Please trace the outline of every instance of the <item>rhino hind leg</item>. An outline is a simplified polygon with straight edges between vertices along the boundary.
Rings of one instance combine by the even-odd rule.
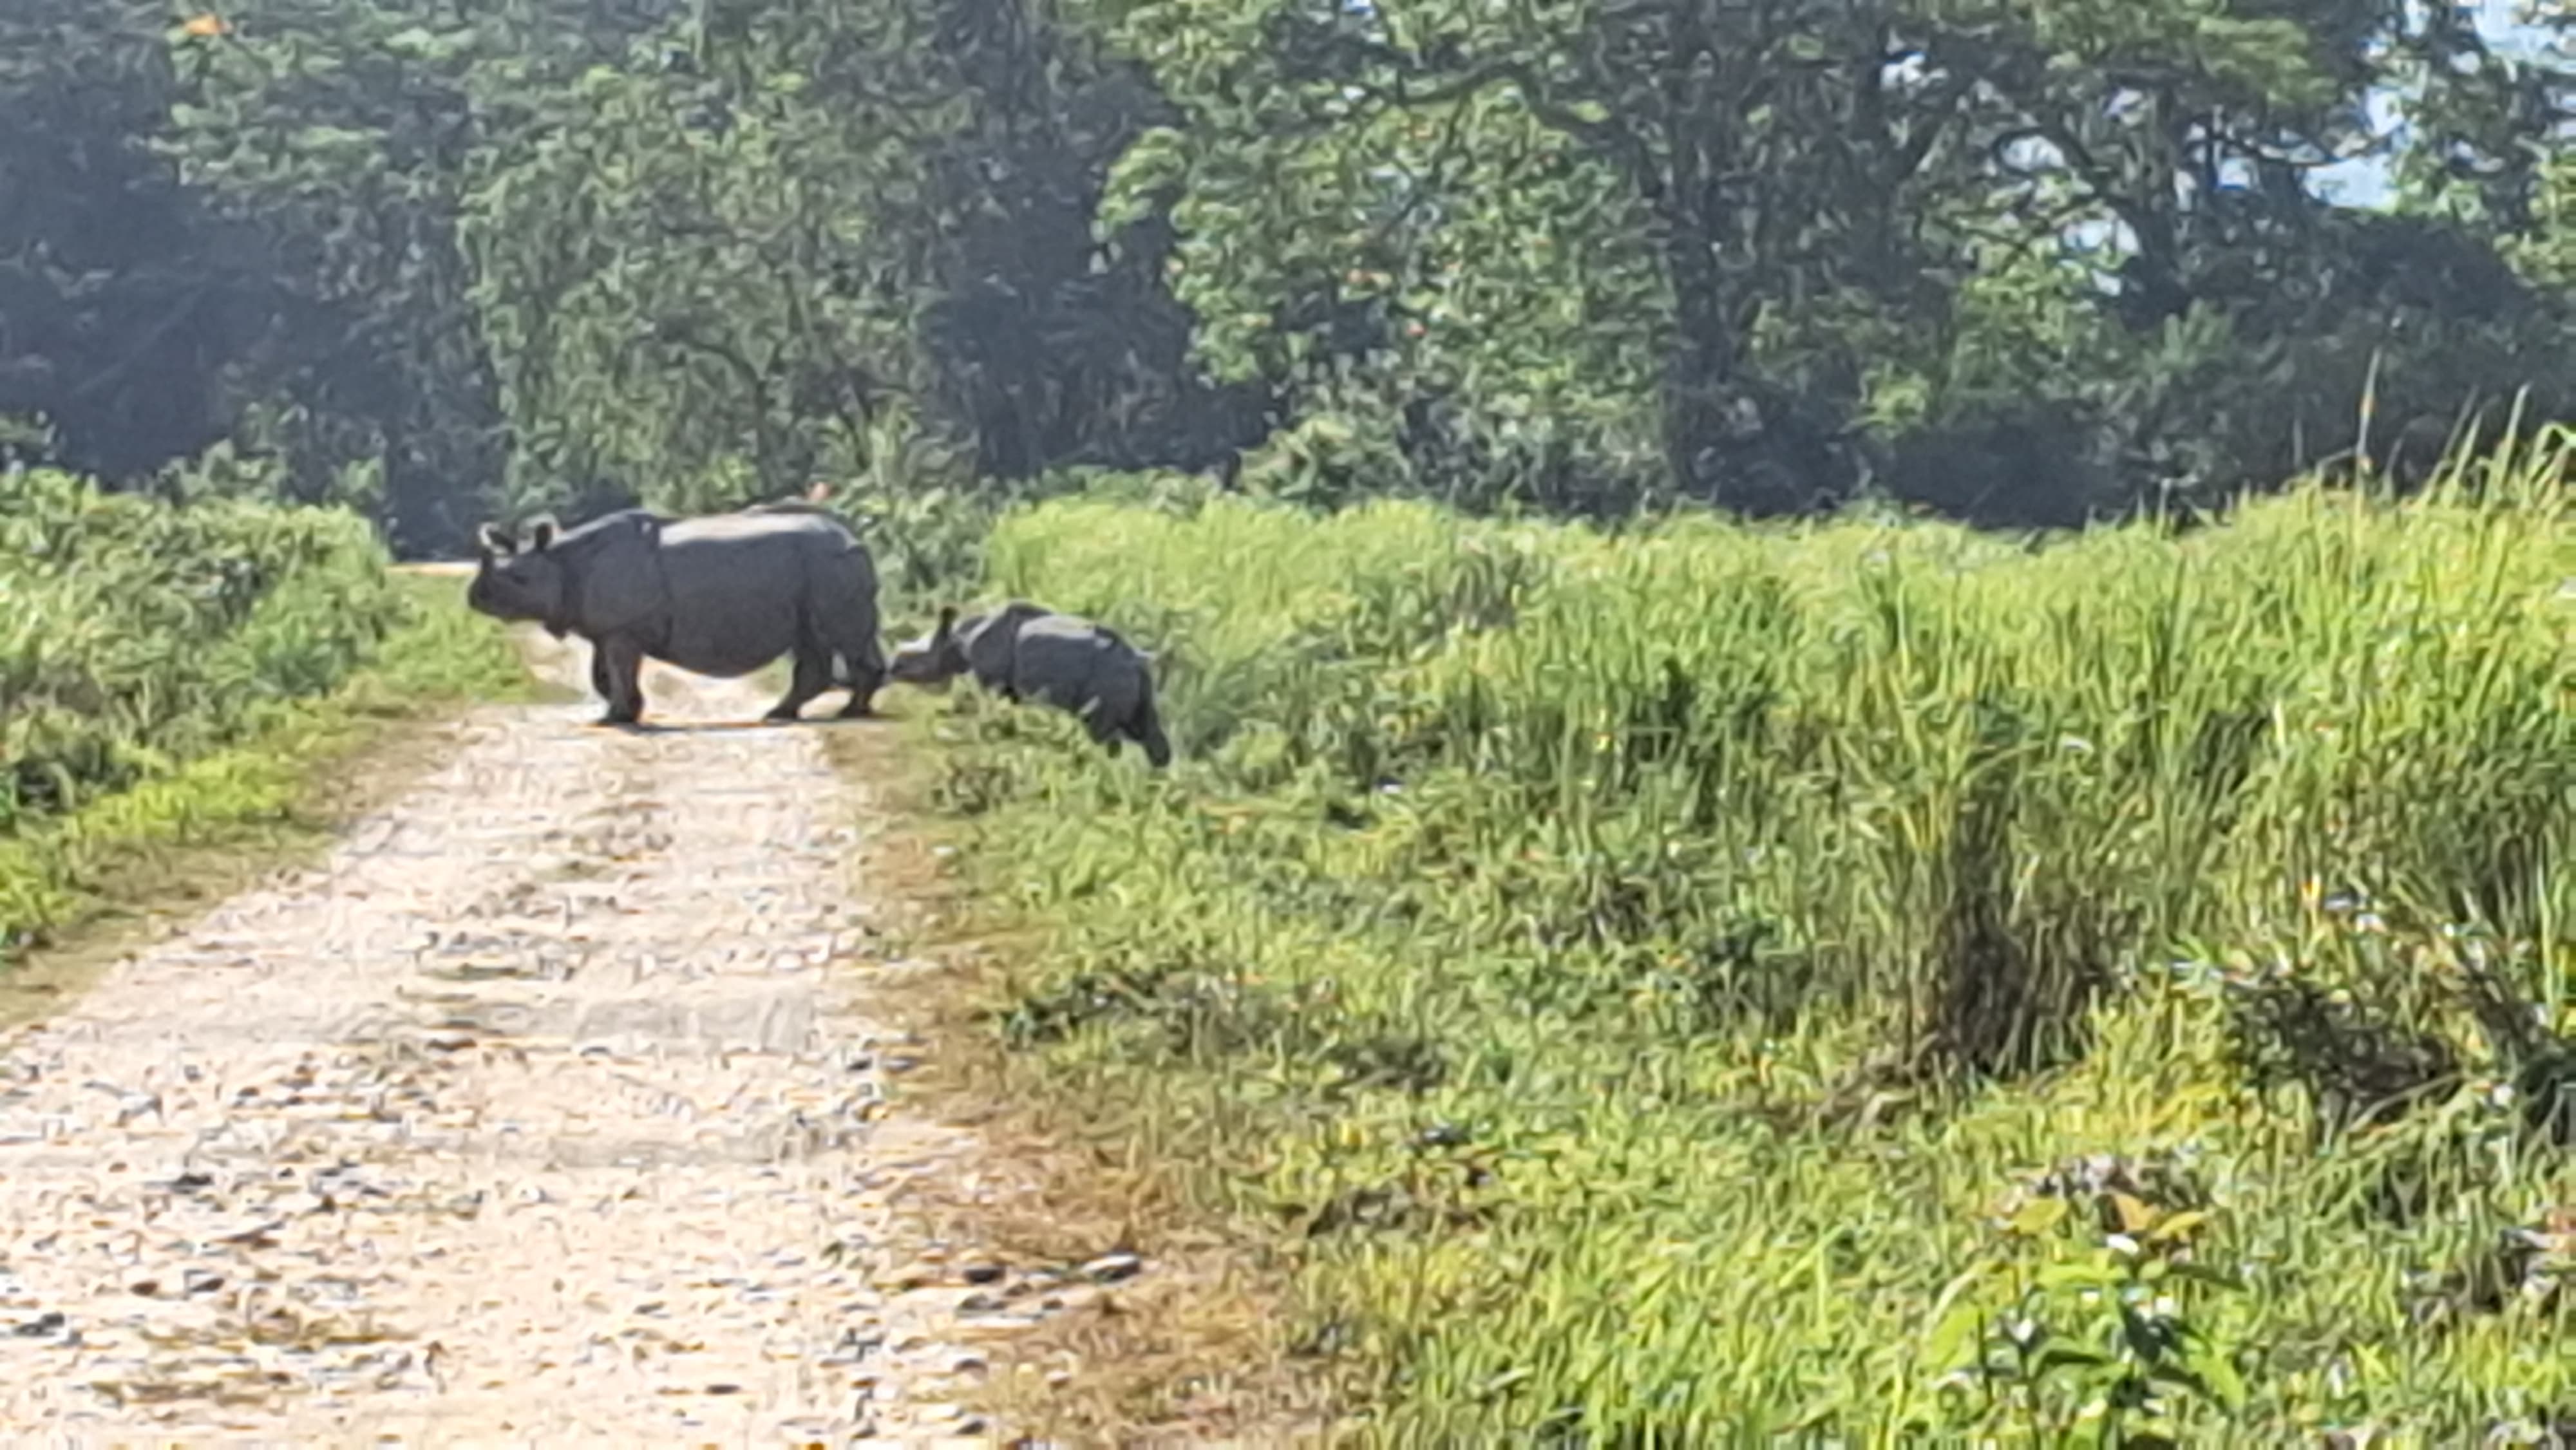
[[[1150,764],[1157,770],[1168,766],[1172,757],[1171,747],[1162,727],[1157,710],[1150,699],[1140,704],[1127,726],[1127,732],[1143,749]]]
[[[1142,747],[1151,766],[1158,770],[1167,766],[1172,758],[1171,747],[1160,720],[1157,693],[1151,674],[1140,670],[1137,677],[1137,693],[1123,726],[1124,733]]]
[[[840,687],[849,690],[849,697],[839,715],[847,720],[872,716],[874,696],[885,686],[890,666],[878,637],[872,599],[863,596],[840,607],[818,610],[811,629],[826,660],[838,666],[824,688]]]
[[[848,675],[844,682],[849,692],[847,701],[839,715],[843,719],[867,718],[873,715],[872,699],[884,685],[888,667],[881,650],[870,640],[862,653],[842,656]]]
[[[763,718],[771,723],[796,721],[805,705],[829,688],[832,682],[832,657],[829,652],[801,640],[795,650],[792,679],[788,691]]]

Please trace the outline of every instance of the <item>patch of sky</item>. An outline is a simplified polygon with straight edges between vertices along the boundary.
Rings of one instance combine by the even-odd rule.
[[[2313,171],[2309,184],[2321,198],[2338,204],[2367,209],[2383,208],[2393,200],[2390,155],[2407,143],[2403,112],[2411,88],[2389,88],[2371,94],[2365,102],[2365,115],[2377,144],[2371,151]],[[2566,44],[2543,23],[2544,11],[2555,13],[2566,0],[2458,0],[2450,6],[2454,13],[2469,18],[2494,52],[2519,64],[2566,67],[2576,60],[2566,53]],[[2409,5],[2410,20],[2422,14],[2423,6]]]

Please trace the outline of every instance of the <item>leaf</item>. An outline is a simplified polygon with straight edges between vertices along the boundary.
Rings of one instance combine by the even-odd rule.
[[[2243,1403],[2246,1396],[2246,1385],[2234,1362],[2234,1355],[2214,1344],[2196,1343],[2188,1362],[2195,1368],[2205,1382],[2209,1394],[2224,1407],[2232,1410]]]
[[[2200,1263],[2166,1261],[2167,1270],[2173,1277],[2229,1291],[2241,1291],[2245,1286],[2243,1279],[2233,1271]]]
[[[2202,1210],[2186,1210],[2167,1217],[2153,1227],[2150,1235],[2155,1241],[2173,1243],[2187,1242],[2209,1220],[2209,1214]]]
[[[2108,1196],[2113,1206],[2121,1233],[2136,1234],[2150,1227],[2159,1215],[2157,1209],[2125,1191],[2113,1190]]]
[[[1921,1345],[1920,1358],[1925,1362],[1947,1368],[1968,1357],[1968,1348],[1981,1338],[1987,1315],[1986,1307],[1967,1295],[1987,1269],[1980,1264],[1953,1277],[1935,1302],[1934,1311],[1939,1317]]]
[[[2103,1368],[2114,1361],[2100,1352],[2067,1345],[2060,1343],[2043,1350],[2033,1361],[2034,1367],[2042,1373],[2059,1368]]]
[[[2042,1288],[2109,1288],[2118,1284],[2123,1276],[2111,1266],[2095,1261],[2079,1261],[2053,1264],[2041,1269],[2034,1280]]]
[[[2022,1204],[2006,1223],[2009,1231],[2026,1236],[2037,1237],[2052,1231],[2067,1218],[2070,1210],[2066,1200],[2055,1197],[2035,1197]]]

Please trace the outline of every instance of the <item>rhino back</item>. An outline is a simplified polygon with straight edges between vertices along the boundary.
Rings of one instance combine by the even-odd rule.
[[[1048,610],[1026,601],[1011,600],[994,609],[959,621],[952,636],[965,660],[969,673],[986,688],[1012,688],[1017,636],[1029,621],[1048,616]]]
[[[574,550],[607,538],[620,536],[649,537],[654,530],[671,528],[672,521],[643,508],[627,508],[607,512],[580,525],[560,531],[551,547],[558,550]]]
[[[1096,700],[1106,719],[1123,721],[1141,697],[1143,661],[1117,637],[1085,620],[1063,615],[1047,615],[1024,622],[1016,633],[1013,672],[1020,693],[1075,711]]]
[[[705,541],[798,540],[800,547],[831,551],[862,548],[856,535],[833,515],[805,506],[696,517],[664,524],[661,533],[666,542]]]
[[[876,581],[872,557],[860,538],[838,518],[814,504],[779,505],[772,511],[707,516],[664,527],[661,534],[666,546],[693,546],[712,559],[758,559],[765,568],[791,555],[802,563],[807,586],[827,608],[864,608],[868,627],[873,627]]]
[[[811,591],[817,557],[841,552],[830,535],[804,529],[731,527],[739,522],[804,524],[811,520],[779,518],[751,521],[721,517],[691,520],[663,529],[659,558],[670,600],[668,627],[658,653],[670,663],[697,672],[729,677],[757,670],[794,648],[802,603]]]

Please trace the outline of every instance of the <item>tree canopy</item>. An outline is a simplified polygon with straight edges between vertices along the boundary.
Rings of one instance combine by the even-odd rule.
[[[488,512],[638,500],[702,509],[841,479],[892,515],[1081,469],[1194,469],[1322,503],[1392,491],[1601,514],[1679,498],[1778,515],[1882,495],[1987,522],[2043,525],[2265,486],[2361,444],[2376,463],[2421,466],[2463,422],[2576,415],[2576,185],[2567,20],[2535,20],[2504,43],[2451,9],[2377,0],[1398,0],[501,0],[254,0],[193,15],[134,0],[20,0],[0,21],[0,350],[0,447],[133,487],[257,489],[366,507],[406,553],[453,551]],[[2385,206],[2339,205],[2315,178],[2373,156],[2391,179]]]

